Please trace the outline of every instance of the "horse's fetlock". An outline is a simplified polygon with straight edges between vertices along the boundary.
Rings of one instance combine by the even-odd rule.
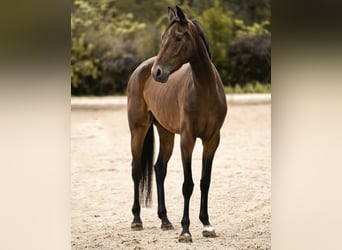
[[[209,218],[208,214],[200,214],[199,217],[200,221],[205,225],[209,224]]]
[[[160,209],[160,211],[158,208],[158,217],[161,219],[165,217],[166,217],[167,212],[165,208],[164,209]]]
[[[181,222],[182,227],[184,228],[185,227],[189,227],[190,223],[190,219],[188,218],[183,218]]]

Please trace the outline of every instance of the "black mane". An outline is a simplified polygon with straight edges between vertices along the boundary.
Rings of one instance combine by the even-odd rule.
[[[194,19],[191,20],[192,22],[196,27],[204,43],[208,53],[210,60],[211,58],[211,52],[209,44],[207,39],[204,34],[203,30],[200,25],[198,21]]]

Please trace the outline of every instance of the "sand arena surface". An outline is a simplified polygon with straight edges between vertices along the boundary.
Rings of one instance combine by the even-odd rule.
[[[271,241],[271,107],[270,103],[261,105],[231,105],[221,132],[221,142],[214,159],[208,206],[210,220],[216,231],[218,238],[202,238],[202,225],[199,219],[200,197],[201,154],[202,150],[201,140],[197,140],[193,155],[192,169],[195,186],[190,202],[190,232],[192,233],[193,243],[178,243],[178,236],[181,231],[181,222],[183,207],[182,185],[183,179],[179,141],[179,135],[176,136],[174,150],[168,166],[168,171],[165,183],[165,196],[169,219],[173,223],[175,230],[163,231],[159,228],[161,223],[157,215],[156,183],[153,183],[153,204],[151,208],[142,208],[141,215],[144,225],[144,231],[131,231],[130,225],[132,220],[131,208],[133,200],[133,183],[131,177],[130,137],[125,106],[119,106],[114,110],[71,111],[71,196],[72,208],[71,229],[72,249],[230,249],[271,249]],[[156,159],[158,151],[158,142],[156,148]],[[156,141],[158,141],[157,133],[155,128]]]

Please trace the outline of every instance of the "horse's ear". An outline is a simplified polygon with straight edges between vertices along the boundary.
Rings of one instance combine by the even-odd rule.
[[[176,14],[174,10],[170,7],[168,7],[168,20],[170,24],[174,18],[175,18]]]
[[[180,7],[176,6],[177,15],[179,18],[181,23],[187,23],[187,19],[184,14]]]

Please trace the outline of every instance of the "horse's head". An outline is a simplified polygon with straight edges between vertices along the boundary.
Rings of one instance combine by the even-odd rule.
[[[168,80],[169,75],[177,70],[185,63],[189,62],[192,57],[196,54],[197,46],[198,42],[195,40],[203,40],[205,49],[205,54],[210,57],[210,53],[208,44],[200,27],[196,21],[192,21],[186,18],[182,10],[176,5],[177,16],[172,7],[168,7],[168,16],[169,24],[162,36],[161,46],[153,65],[151,72],[154,80],[159,82],[164,83]]]

